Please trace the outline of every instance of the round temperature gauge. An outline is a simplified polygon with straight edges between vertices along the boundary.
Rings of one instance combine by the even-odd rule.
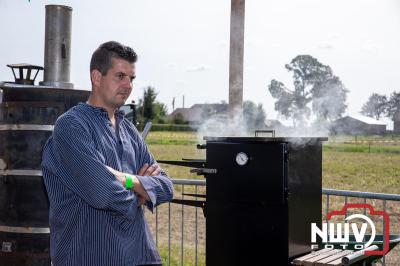
[[[247,154],[243,152],[239,152],[236,156],[236,161],[238,165],[243,166],[248,163],[249,158]]]

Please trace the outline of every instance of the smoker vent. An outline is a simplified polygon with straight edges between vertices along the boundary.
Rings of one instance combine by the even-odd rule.
[[[21,64],[8,64],[7,66],[11,68],[15,79],[15,83],[17,84],[30,85],[34,85],[34,82],[40,70],[44,70],[44,68],[40,66],[23,63],[19,63]],[[32,71],[35,71],[36,69],[36,73],[34,75],[32,79],[31,77]],[[18,79],[17,76],[15,72],[15,68],[16,69],[19,75]],[[24,73],[26,73],[25,77]]]

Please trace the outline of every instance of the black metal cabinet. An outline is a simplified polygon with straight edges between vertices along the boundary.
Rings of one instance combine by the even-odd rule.
[[[262,143],[248,143],[244,145],[241,143],[217,142],[207,142],[207,167],[217,169],[217,173],[211,176],[207,180],[207,200],[220,200],[233,202],[280,203],[285,203],[285,189],[287,177],[286,175],[287,163],[284,156],[287,152],[287,143],[281,143],[270,142]],[[238,164],[237,160],[242,160]]]
[[[217,173],[206,175],[207,181],[206,195],[207,199],[205,210],[206,214],[206,262],[208,266],[221,265],[289,265],[293,258],[310,251],[311,237],[311,223],[321,223],[321,176],[322,152],[320,139],[241,138],[208,138],[206,146],[206,168],[215,169]]]

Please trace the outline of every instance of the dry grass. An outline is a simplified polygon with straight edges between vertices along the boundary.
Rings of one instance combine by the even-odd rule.
[[[354,190],[376,192],[400,194],[400,154],[384,153],[371,153],[349,152],[323,151],[323,187],[328,188]]]

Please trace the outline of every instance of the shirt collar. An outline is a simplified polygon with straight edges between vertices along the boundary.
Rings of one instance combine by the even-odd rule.
[[[106,109],[102,107],[99,107],[91,105],[86,102],[80,102],[79,105],[96,113],[98,113],[104,115],[108,117],[108,113]],[[125,115],[125,111],[118,109],[115,112],[116,117],[122,119]]]

